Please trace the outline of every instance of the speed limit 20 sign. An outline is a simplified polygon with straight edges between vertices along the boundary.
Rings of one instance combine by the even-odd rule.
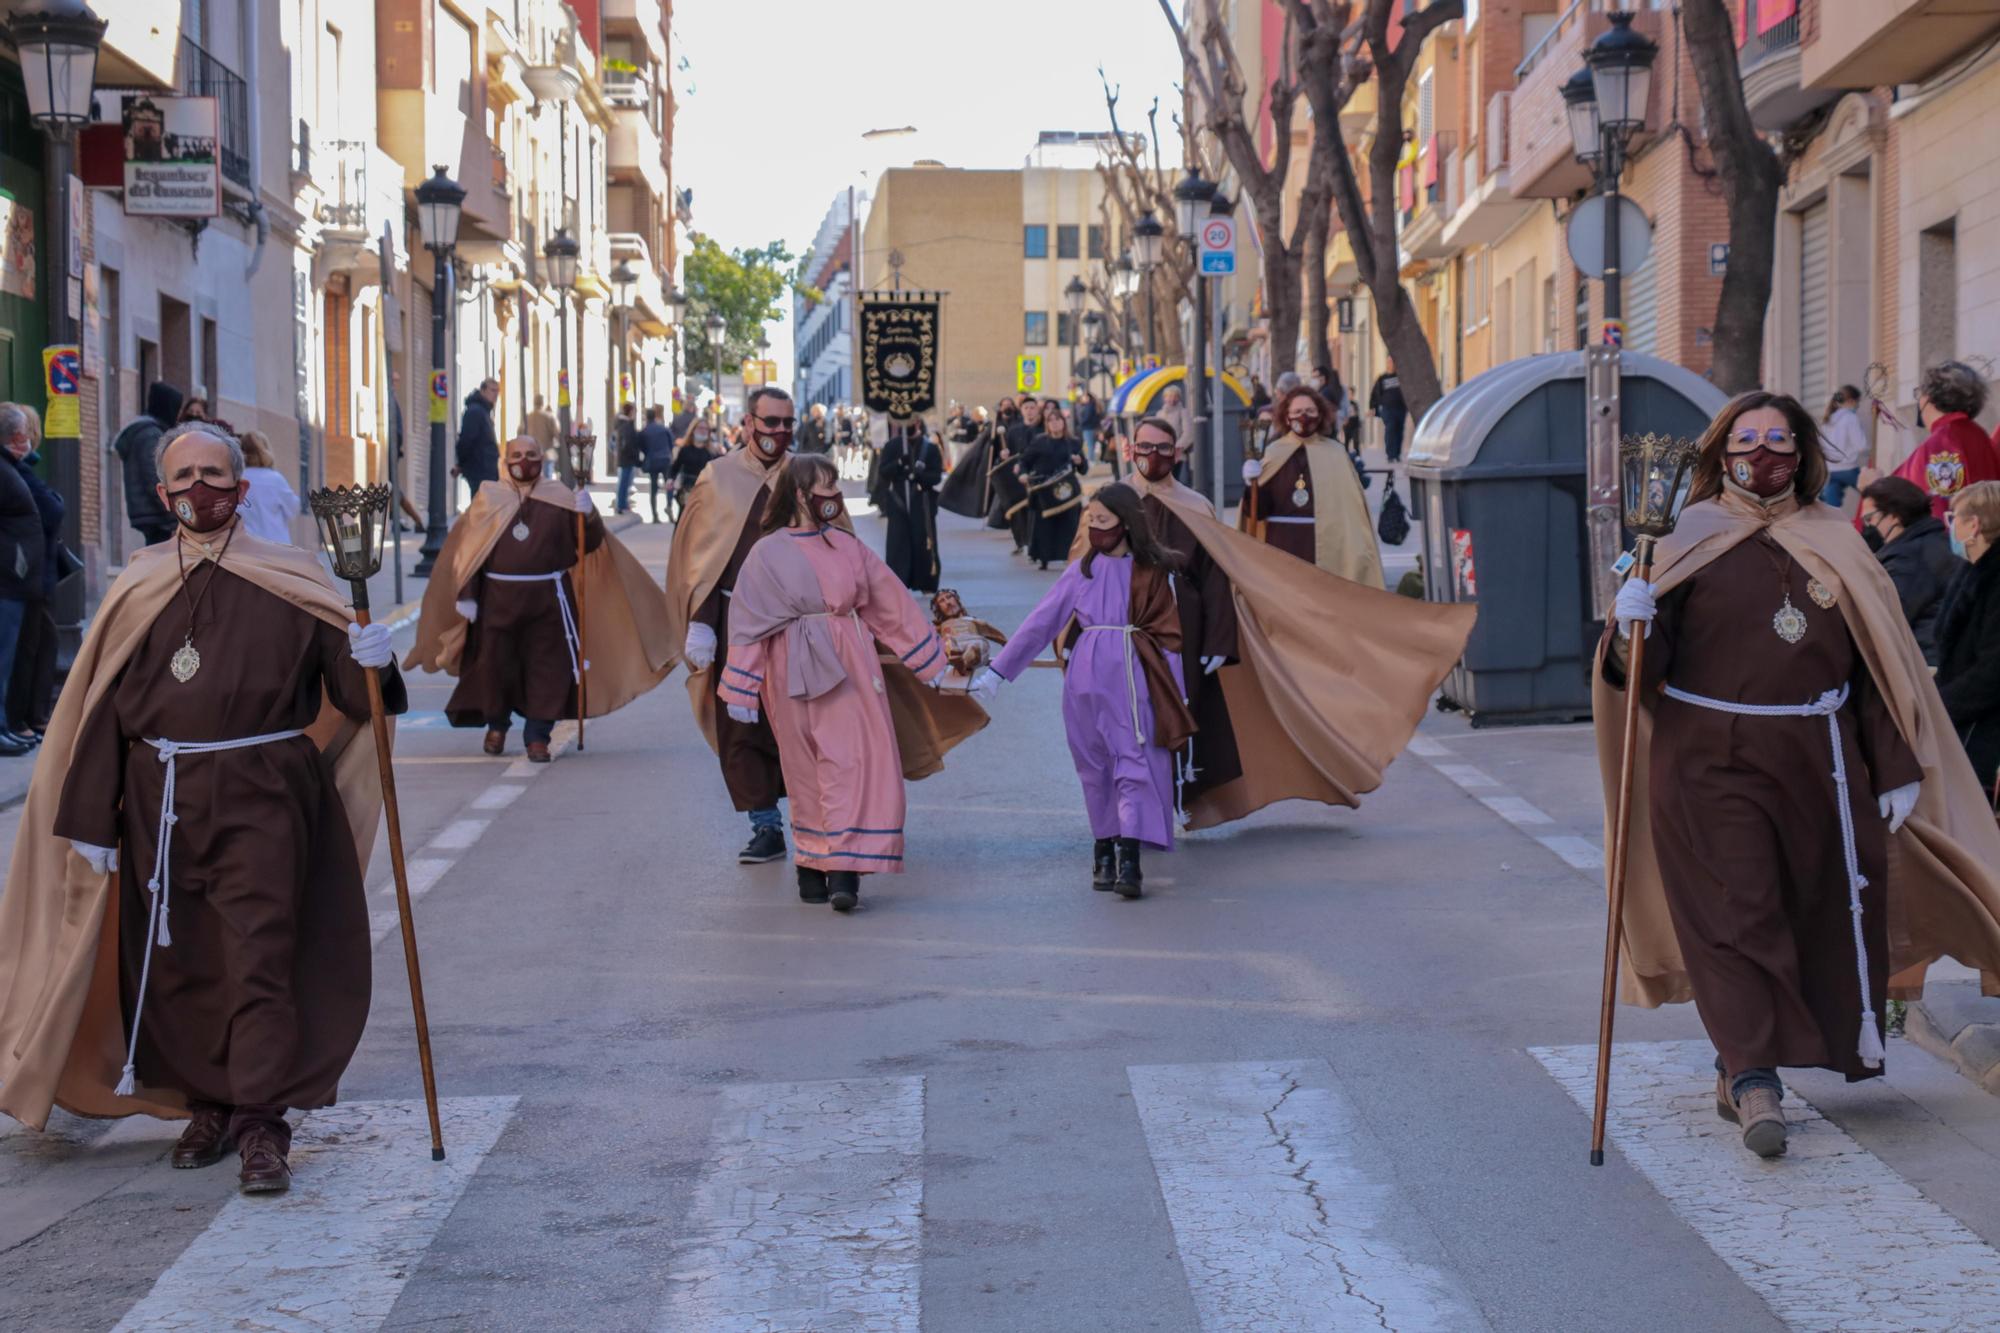
[[[1200,238],[1200,272],[1207,276],[1231,276],[1236,272],[1235,229],[1232,217],[1210,217],[1202,226]]]

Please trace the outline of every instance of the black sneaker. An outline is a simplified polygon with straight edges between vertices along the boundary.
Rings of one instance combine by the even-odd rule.
[[[796,870],[799,895],[801,901],[808,904],[823,905],[829,902],[829,893],[826,873],[818,869],[800,866]]]
[[[749,841],[739,855],[739,864],[761,864],[784,858],[788,852],[784,834],[780,828],[772,826],[755,829]]]
[[[833,871],[826,874],[830,904],[834,911],[844,913],[850,911],[858,904],[859,890],[859,874],[851,871]]]
[[[1095,839],[1092,886],[1096,891],[1111,891],[1116,879],[1115,847],[1114,839]]]

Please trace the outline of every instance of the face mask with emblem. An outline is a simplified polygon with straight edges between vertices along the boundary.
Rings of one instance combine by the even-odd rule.
[[[540,479],[543,469],[543,460],[539,458],[532,458],[509,463],[509,473],[517,482],[530,483]]]
[[[191,531],[203,534],[218,530],[230,521],[238,505],[239,495],[237,488],[223,488],[204,481],[198,481],[181,490],[167,493],[172,509],[178,521]]]
[[[828,526],[836,523],[845,511],[845,502],[844,495],[827,495],[815,494],[811,497],[810,506],[811,513],[821,526]]]
[[[1089,532],[1089,541],[1094,550],[1101,554],[1109,554],[1125,540],[1125,528],[1121,523],[1105,527],[1090,527]]]

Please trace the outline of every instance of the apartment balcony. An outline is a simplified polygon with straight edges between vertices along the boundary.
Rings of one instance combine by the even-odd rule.
[[[511,262],[510,245],[515,239],[510,185],[503,154],[484,134],[482,117],[465,115],[455,100],[423,89],[377,88],[377,118],[379,147],[401,170],[404,189],[413,192],[442,163],[448,175],[467,191],[462,214],[459,250],[470,262]]]
[[[1449,213],[1448,167],[1457,161],[1456,135],[1443,131],[1422,144],[1414,175],[1421,183],[1420,196],[1413,211],[1407,218],[1399,237],[1404,262],[1437,260],[1448,253],[1443,243],[1444,226]]]
[[[1819,4],[1816,35],[1800,49],[1800,80],[1806,88],[1833,91],[1922,82],[1935,76],[2000,32],[2000,0],[1835,0]]]
[[[655,61],[663,64],[667,57],[664,18],[661,0],[604,0],[602,11],[603,29],[607,37],[625,36],[645,42]]]
[[[1742,0],[1744,8],[1740,21],[1739,65],[1746,105],[1757,128],[1766,132],[1780,132],[1839,96],[1839,91],[1804,88],[1801,75],[1800,20],[1797,0]]]
[[[607,141],[607,165],[615,178],[622,174],[634,175],[643,180],[656,199],[664,199],[669,192],[664,143],[653,118],[654,97],[651,82],[636,72],[605,70],[605,96],[613,111],[613,121]]]
[[[176,89],[181,96],[215,98],[217,105],[218,141],[215,149],[223,178],[249,193],[255,193],[248,160],[250,113],[248,92],[244,79],[188,37],[181,38]]]
[[[1584,50],[1610,26],[1606,14],[1587,7],[1587,0],[1572,0],[1556,23],[1517,67],[1509,114],[1508,151],[1511,193],[1521,199],[1567,198],[1592,185],[1591,171],[1575,160],[1561,89],[1584,63]],[[1647,124],[1661,126],[1671,70],[1661,68],[1652,82]],[[1662,12],[1648,9],[1637,13],[1632,28],[1671,49],[1671,35],[1662,33]]]
[[[1455,207],[1446,221],[1443,242],[1449,252],[1493,243],[1535,206],[1534,201],[1515,197],[1511,185],[1509,132],[1512,92],[1503,90],[1489,97],[1481,140],[1476,152],[1462,153],[1459,166],[1463,179]]]
[[[373,244],[385,227],[401,228],[403,172],[398,164],[371,142],[354,140],[316,141],[312,150],[314,179],[322,183],[322,196],[314,213],[323,230],[323,241],[352,241],[365,247]]]

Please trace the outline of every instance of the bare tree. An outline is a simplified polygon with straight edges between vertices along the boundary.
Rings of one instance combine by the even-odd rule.
[[[1255,105],[1246,108],[1247,81],[1224,22],[1219,0],[1206,0],[1199,51],[1168,0],[1158,1],[1181,50],[1188,92],[1197,94],[1206,112],[1202,126],[1223,151],[1253,209],[1262,241],[1262,284],[1274,374],[1295,367],[1302,311],[1302,278],[1317,276],[1317,304],[1311,307],[1315,354],[1321,353],[1325,342],[1324,252],[1330,225],[1331,190],[1328,176],[1316,155],[1309,158],[1298,213],[1288,238],[1284,226],[1285,191],[1293,159],[1292,122],[1302,88],[1293,54],[1295,45],[1290,12],[1280,62],[1270,86],[1269,110],[1274,138],[1273,160],[1267,167],[1251,126]]]
[[[1759,135],[1747,108],[1731,17],[1723,0],[1684,0],[1681,13],[1684,33],[1708,124],[1708,146],[1720,178],[1729,215],[1729,256],[1714,323],[1712,380],[1727,393],[1755,388],[1761,381],[1764,323],[1773,285],[1776,223],[1786,164],[1775,147]]]
[[[1183,358],[1179,321],[1172,317],[1180,294],[1189,289],[1196,263],[1192,250],[1172,226],[1175,214],[1171,181],[1160,158],[1157,98],[1148,112],[1148,135],[1129,134],[1120,126],[1118,108],[1120,92],[1112,87],[1100,69],[1113,136],[1098,169],[1105,184],[1105,204],[1121,218],[1120,234],[1130,236],[1133,227],[1146,213],[1153,213],[1168,229],[1162,240],[1159,262],[1147,277],[1155,303],[1164,314],[1156,331],[1148,330],[1148,351],[1174,362]],[[1092,275],[1092,291],[1103,312],[1117,320],[1113,299],[1099,274]],[[1149,342],[1158,335],[1158,348]]]
[[[1392,49],[1388,30],[1392,12],[1403,0],[1361,0],[1355,4],[1326,0],[1288,0],[1287,13],[1300,32],[1299,70],[1315,120],[1314,155],[1328,173],[1334,202],[1351,241],[1358,273],[1373,297],[1379,333],[1395,363],[1412,417],[1420,417],[1443,393],[1433,350],[1399,272],[1396,178],[1402,143],[1402,100],[1424,44],[1436,29],[1463,16],[1464,0],[1437,0],[1403,17],[1400,35]],[[1355,165],[1339,122],[1339,111],[1356,86],[1371,77],[1377,81],[1376,125],[1368,150],[1369,194],[1364,201]]]

